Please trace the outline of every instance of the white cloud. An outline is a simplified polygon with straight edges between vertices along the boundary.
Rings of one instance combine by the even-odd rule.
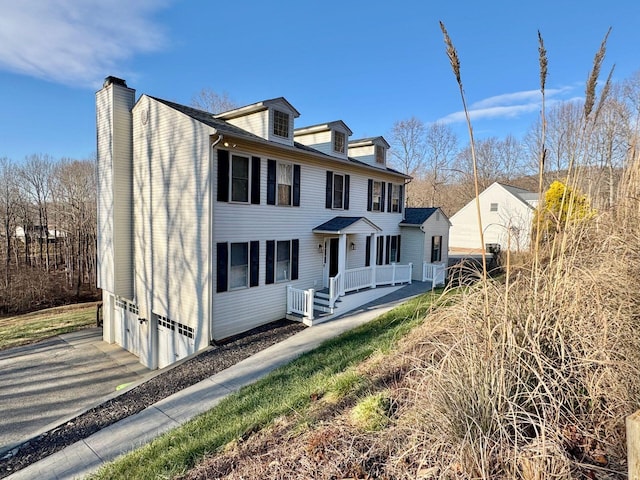
[[[472,103],[468,109],[471,120],[515,118],[520,116],[539,111],[541,107],[541,102],[542,98],[539,90],[527,90],[494,96]],[[555,89],[547,89],[545,92],[547,99],[549,105],[555,101],[555,98],[571,91],[573,87],[563,87]],[[466,119],[464,111],[458,111],[441,118],[437,121],[444,123],[455,123],[464,122]]]
[[[165,45],[166,39],[160,27],[150,18],[152,13],[164,7],[167,2],[151,0],[0,0],[0,69],[65,84],[89,86],[96,86],[104,76],[122,70],[124,61],[139,53],[156,51]]]

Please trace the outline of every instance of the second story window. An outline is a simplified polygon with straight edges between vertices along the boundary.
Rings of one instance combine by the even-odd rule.
[[[293,167],[291,164],[279,163],[278,168],[277,186],[278,194],[278,205],[291,205],[293,178]]]
[[[493,212],[498,212],[498,203],[491,203],[490,206],[490,211]]]
[[[274,110],[273,115],[273,134],[279,137],[289,138],[289,114],[278,110]]]
[[[231,154],[229,151],[220,149],[218,153],[217,180],[217,200],[220,202],[227,202],[260,204],[260,180],[261,160],[259,157],[237,154]]]
[[[391,188],[391,207],[390,211],[393,212],[400,212],[400,185],[394,184],[393,184]]]
[[[325,207],[329,209],[340,209],[349,210],[349,203],[350,175],[344,174],[338,174],[327,170],[326,183],[326,196]]]
[[[343,176],[338,174],[334,174],[333,181],[333,207],[331,208],[338,209],[342,209],[343,207],[344,180]]]
[[[375,181],[373,182],[372,203],[372,211],[381,211],[383,199],[382,198],[382,182]]]
[[[379,145],[375,145],[375,155],[376,163],[384,165],[385,163],[385,148]]]
[[[249,200],[249,159],[250,158],[236,155],[232,155],[231,172],[231,200],[235,202],[242,202],[247,203]]]
[[[334,131],[333,148],[334,152],[345,154],[346,141],[346,137],[344,133],[338,131]]]

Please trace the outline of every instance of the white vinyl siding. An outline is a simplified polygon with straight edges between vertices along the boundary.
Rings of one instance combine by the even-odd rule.
[[[112,84],[110,87],[99,91],[96,98],[97,112],[97,135],[98,157],[97,161],[98,185],[98,226],[100,234],[98,238],[98,286],[114,294],[129,298],[133,297],[133,269],[131,264],[132,248],[131,160],[132,156],[131,131],[132,122],[130,109],[134,106],[135,93],[132,89]]]
[[[266,110],[227,120],[227,122],[264,139],[269,139],[269,132],[268,128],[269,124],[269,110],[265,109]]]
[[[221,242],[248,242],[254,240],[260,240],[259,287],[229,291],[214,295],[212,303],[213,339],[220,340],[269,322],[284,318],[286,313],[286,285],[290,284],[297,288],[323,288],[323,255],[317,246],[324,243],[325,235],[313,234],[312,229],[337,215],[360,216],[367,217],[383,230],[384,235],[399,235],[402,215],[398,213],[377,214],[374,219],[367,210],[367,187],[369,178],[376,177],[375,172],[365,171],[356,167],[329,164],[324,160],[318,160],[283,154],[279,156],[255,151],[247,154],[301,165],[301,206],[297,208],[275,208],[267,204],[245,206],[231,203],[215,202],[213,216],[215,223],[212,245]],[[265,285],[266,260],[266,241],[299,239],[298,269],[299,279]],[[349,211],[325,209],[326,179],[327,169],[342,175],[350,175],[350,202]],[[356,232],[347,238],[347,268],[364,267],[366,234]],[[398,177],[380,173],[380,181],[400,183]],[[261,181],[261,198],[267,198],[267,181]],[[261,178],[267,179],[267,162],[263,160]],[[350,246],[352,239],[356,246],[356,251],[351,251]],[[217,171],[217,164],[213,163],[213,171]],[[213,181],[213,189],[218,187]],[[218,194],[214,190],[213,199]],[[215,154],[214,162],[218,162]]]
[[[141,317],[150,318],[151,312],[179,322],[195,331],[195,350],[206,347],[209,343],[210,253],[210,223],[206,220],[210,215],[210,141],[211,129],[159,102],[143,95],[134,109],[134,200],[136,291]],[[140,121],[141,112],[146,109],[149,113],[147,125]]]
[[[484,240],[484,244],[499,244],[502,250],[506,250],[509,242],[509,232],[511,232],[510,246],[512,250],[528,250],[530,243],[530,234],[534,210],[532,206],[514,195],[499,183],[494,183],[482,192],[479,197]],[[465,249],[480,249],[484,247],[481,243],[477,215],[476,202],[472,200],[451,217],[450,244],[452,248]]]

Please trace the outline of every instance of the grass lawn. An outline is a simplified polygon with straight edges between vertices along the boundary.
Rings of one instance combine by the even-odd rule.
[[[36,342],[53,336],[78,330],[86,327],[96,325],[96,306],[98,302],[87,303],[56,307],[27,314],[4,318],[0,318],[0,350]]]
[[[217,451],[229,443],[267,426],[278,417],[295,411],[302,414],[309,406],[314,395],[324,393],[331,389],[337,375],[361,362],[374,353],[390,351],[400,338],[421,322],[441,292],[437,291],[433,293],[427,293],[401,305],[370,322],[324,343],[316,349],[303,355],[292,362],[276,370],[261,380],[229,396],[208,412],[161,436],[149,444],[105,466],[92,477],[96,479],[135,478],[139,479],[168,478],[184,472],[193,466],[207,454]]]

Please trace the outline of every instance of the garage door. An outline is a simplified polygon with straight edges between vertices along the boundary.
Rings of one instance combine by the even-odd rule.
[[[156,315],[158,326],[158,367],[162,368],[190,355],[195,353],[194,330],[192,328],[163,316]]]
[[[115,302],[114,311],[114,331],[116,343],[135,355],[139,357],[140,347],[140,327],[138,319],[139,310],[137,305],[130,301],[118,297]]]

